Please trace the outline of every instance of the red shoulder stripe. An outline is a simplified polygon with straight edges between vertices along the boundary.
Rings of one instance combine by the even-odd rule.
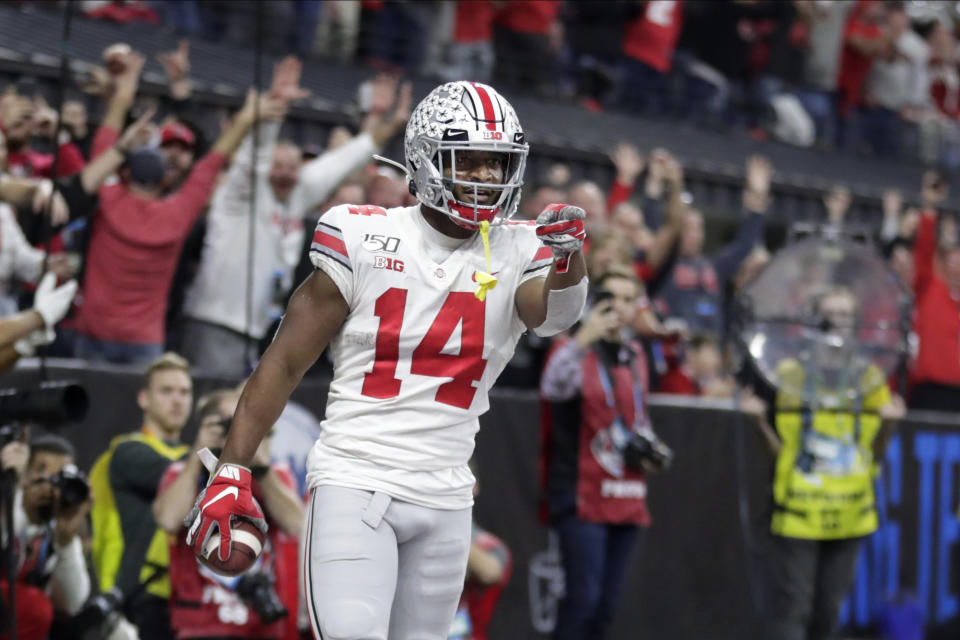
[[[340,239],[319,229],[314,232],[313,242],[326,247],[340,254],[345,258],[349,259],[346,247],[343,241]]]

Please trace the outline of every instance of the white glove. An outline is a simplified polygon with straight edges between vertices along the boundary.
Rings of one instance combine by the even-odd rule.
[[[36,290],[33,309],[42,316],[46,328],[50,329],[65,316],[69,309],[72,300],[76,292],[78,284],[76,280],[71,280],[56,288],[56,276],[49,272],[43,276]]]
[[[14,348],[21,357],[30,357],[34,356],[37,347],[49,344],[55,339],[56,335],[55,331],[51,328],[39,329],[33,331],[25,337],[18,340],[14,343]]]

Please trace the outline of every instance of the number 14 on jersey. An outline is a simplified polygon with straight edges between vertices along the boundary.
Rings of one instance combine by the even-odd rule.
[[[485,319],[485,302],[477,299],[473,292],[450,292],[427,332],[412,354],[411,373],[417,375],[453,378],[438,388],[435,401],[468,410],[477,389],[472,385],[481,379],[487,363],[483,358]],[[375,361],[372,371],[364,375],[362,395],[380,399],[389,399],[399,395],[402,382],[396,375],[399,353],[400,337],[408,290],[393,287],[376,299],[374,314],[380,319],[375,346]],[[441,353],[457,326],[461,322],[461,342],[458,354]]]

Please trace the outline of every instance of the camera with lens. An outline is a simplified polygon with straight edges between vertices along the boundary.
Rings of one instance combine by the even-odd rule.
[[[221,417],[215,423],[223,429],[223,437],[226,438],[232,422],[232,417]],[[222,447],[211,447],[210,450],[213,455],[218,458],[222,455]],[[206,477],[200,485],[205,486],[206,481]]]
[[[58,472],[47,478],[36,481],[49,483],[58,489],[59,499],[56,505],[51,502],[40,506],[39,515],[42,520],[51,520],[57,511],[62,511],[81,504],[90,497],[90,488],[86,475],[73,464],[67,464]]]
[[[269,624],[284,618],[288,616],[288,610],[280,600],[274,587],[274,581],[272,577],[262,572],[252,572],[243,575],[238,582],[235,590],[245,604],[256,612],[263,622]]]
[[[672,463],[674,452],[661,440],[654,435],[649,436],[634,432],[624,447],[623,454],[625,466],[632,471],[643,471],[645,460],[661,471],[668,469]]]
[[[138,637],[135,629],[126,621],[121,612],[124,601],[124,597],[119,587],[114,587],[110,591],[92,596],[83,607],[70,621],[73,637],[83,640],[100,640],[104,638],[117,639],[121,638],[132,640]]]
[[[90,495],[90,487],[86,475],[73,464],[67,464],[49,479],[51,484],[59,489],[59,506],[61,510],[76,506],[86,501]]]
[[[9,388],[0,390],[0,422],[5,424],[17,422],[33,422],[48,426],[58,426],[64,423],[82,421],[86,415],[88,407],[88,397],[84,388],[76,383],[65,381],[44,382],[28,389]],[[3,440],[3,444],[10,440]]]
[[[69,637],[84,640],[138,640],[140,636],[137,628],[124,616],[123,611],[127,603],[135,600],[151,583],[168,574],[167,568],[154,565],[152,573],[131,592],[126,593],[118,586],[99,594],[92,595],[78,612],[69,620],[70,632]]]
[[[152,574],[129,593],[125,593],[118,585],[108,591],[91,596],[79,611],[69,620],[70,632],[69,637],[84,640],[139,640],[140,635],[137,628],[123,615],[123,610],[128,602],[135,600],[153,582],[167,574],[167,568],[154,565]]]

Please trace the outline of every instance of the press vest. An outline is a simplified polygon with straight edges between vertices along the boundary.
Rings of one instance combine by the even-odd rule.
[[[832,390],[816,384],[798,360],[787,360],[778,367],[782,384],[777,396],[775,426],[782,443],[776,462],[774,482],[774,512],[771,525],[772,533],[786,537],[817,540],[844,539],[865,536],[877,529],[877,519],[873,481],[879,470],[873,458],[872,447],[882,425],[878,410],[890,401],[890,393],[880,369],[871,364],[859,376],[859,391],[851,398],[837,393],[835,406],[829,406]],[[818,399],[815,407],[805,407],[799,389]]]
[[[579,434],[579,454],[577,466],[576,499],[578,517],[587,521],[605,523],[650,525],[650,517],[646,504],[646,486],[644,473],[628,469],[623,463],[621,439],[631,435],[636,424],[646,422],[645,396],[647,392],[646,365],[642,349],[630,347],[632,362],[606,366],[595,349],[588,349],[582,362],[581,423]]]
[[[162,456],[173,461],[181,458],[190,450],[187,444],[172,446],[155,436],[145,432],[135,432],[115,437],[111,442],[108,450],[96,460],[90,474],[90,483],[96,499],[91,511],[93,534],[92,555],[101,591],[106,592],[115,585],[124,551],[124,536],[110,481],[109,471],[113,453],[119,444],[133,441],[145,444]],[[169,552],[167,535],[162,529],[157,528],[150,542],[139,577],[141,583],[151,579],[158,567],[169,568]],[[146,588],[147,592],[162,598],[168,598],[171,591],[169,575],[165,573],[149,582]]]

